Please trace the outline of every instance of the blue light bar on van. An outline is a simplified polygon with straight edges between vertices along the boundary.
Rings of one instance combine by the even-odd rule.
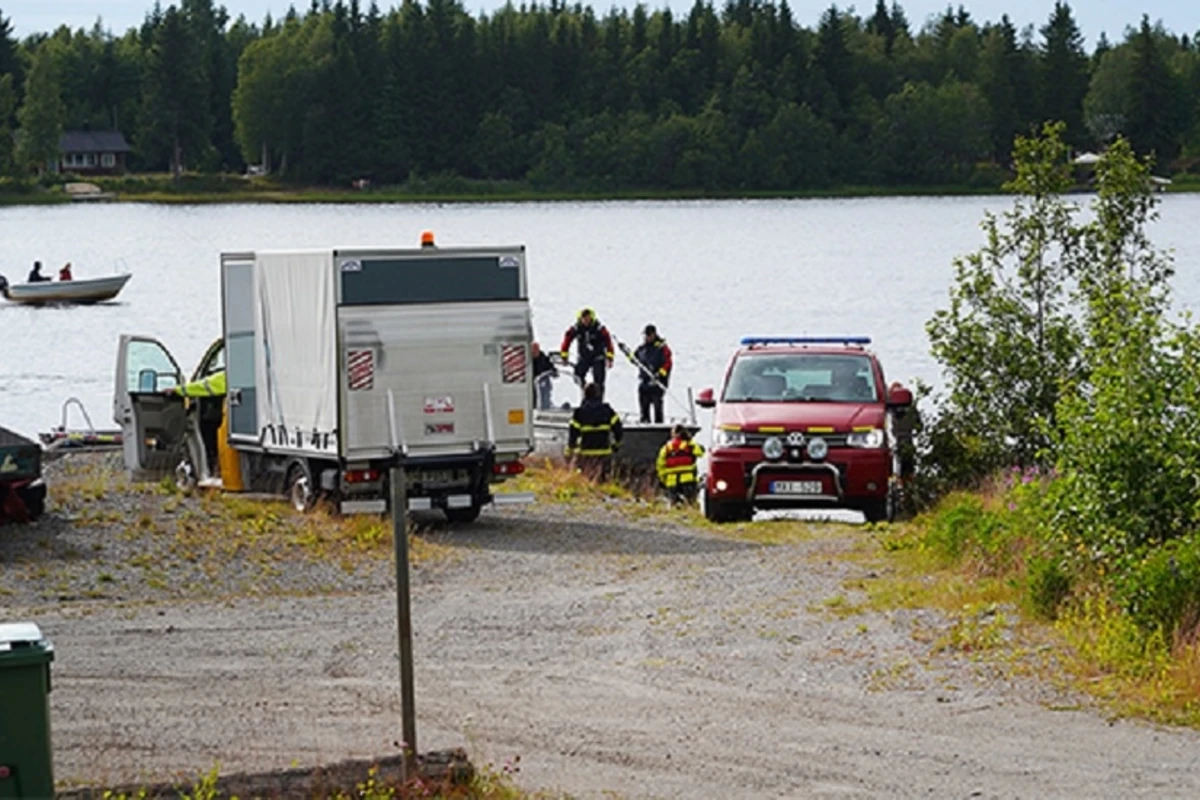
[[[859,345],[869,345],[871,341],[870,337],[860,336],[847,336],[843,337],[743,337],[739,343],[744,346],[779,344],[791,345],[808,344],[836,344]]]

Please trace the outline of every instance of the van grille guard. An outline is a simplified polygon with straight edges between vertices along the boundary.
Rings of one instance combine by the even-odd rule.
[[[807,500],[816,500],[834,502],[842,502],[844,498],[841,471],[833,464],[808,462],[800,463],[774,462],[763,461],[755,465],[750,472],[750,484],[748,488],[748,501],[753,503],[758,499],[757,492],[757,483],[760,472],[765,470],[770,471],[811,472],[829,472],[832,476],[834,485],[837,491],[836,495],[821,494],[807,495],[797,495]]]

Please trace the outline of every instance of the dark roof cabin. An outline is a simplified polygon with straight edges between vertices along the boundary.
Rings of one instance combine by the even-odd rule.
[[[122,133],[118,131],[69,131],[62,134],[59,144],[59,171],[87,175],[119,174],[125,172],[125,157],[131,150]]]

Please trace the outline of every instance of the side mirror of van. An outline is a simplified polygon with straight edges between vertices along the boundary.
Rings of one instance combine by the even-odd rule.
[[[889,391],[888,395],[887,406],[894,408],[905,408],[911,406],[913,401],[912,391],[904,387],[899,387]]]
[[[712,387],[701,389],[696,396],[696,404],[702,408],[711,409],[715,407],[716,403]]]

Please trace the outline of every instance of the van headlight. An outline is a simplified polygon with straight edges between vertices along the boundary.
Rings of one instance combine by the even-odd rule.
[[[744,433],[740,431],[721,429],[714,430],[712,439],[714,448],[743,447],[746,443],[746,438]]]
[[[814,461],[821,461],[825,459],[828,454],[828,444],[825,439],[818,437],[813,437],[808,441],[807,452],[810,459]]]
[[[772,436],[766,439],[762,446],[762,451],[763,455],[767,460],[774,461],[780,460],[784,454],[784,442],[780,437]]]
[[[886,439],[884,430],[879,428],[874,428],[868,431],[851,432],[847,437],[847,445],[851,447],[862,448],[879,448],[884,447],[886,443]]]

